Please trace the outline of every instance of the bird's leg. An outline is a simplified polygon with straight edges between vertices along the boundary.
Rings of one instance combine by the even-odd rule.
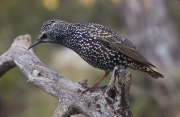
[[[93,86],[88,88],[81,93],[83,94],[88,91],[92,92],[97,88],[99,83],[109,74],[109,72],[105,72],[105,75],[96,82]]]

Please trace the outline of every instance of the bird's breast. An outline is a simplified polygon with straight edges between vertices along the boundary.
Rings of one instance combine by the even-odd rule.
[[[71,49],[75,51],[82,59],[92,66],[103,70],[107,70],[112,71],[116,65],[121,65],[126,64],[126,62],[124,58],[124,55],[104,45],[100,42],[92,37],[85,35],[76,35],[76,39],[70,38],[67,41],[67,42],[66,46]]]

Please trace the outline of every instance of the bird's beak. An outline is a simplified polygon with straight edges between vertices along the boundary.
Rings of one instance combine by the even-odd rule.
[[[40,43],[41,43],[40,39],[37,39],[28,49],[28,50],[32,48]]]

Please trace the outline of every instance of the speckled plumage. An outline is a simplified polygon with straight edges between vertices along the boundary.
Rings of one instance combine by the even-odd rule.
[[[49,20],[43,24],[40,35],[38,39],[30,48],[40,43],[49,43],[60,44],[73,50],[74,51],[83,59],[88,63],[94,67],[97,68],[104,70],[107,74],[113,70],[116,65],[119,65],[125,68],[128,68],[142,71],[147,73],[153,77],[153,78],[157,78],[162,77],[164,76],[153,69],[154,65],[153,65],[149,62],[139,53],[137,48],[133,43],[123,36],[120,35],[114,31],[113,30],[101,25],[93,23],[69,23],[64,21],[56,20]]]

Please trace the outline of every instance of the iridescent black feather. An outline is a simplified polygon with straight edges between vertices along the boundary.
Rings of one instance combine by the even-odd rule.
[[[159,77],[163,78],[164,76],[156,71],[154,69],[155,66],[146,60],[138,51],[137,47],[129,40],[123,36],[120,35],[114,31],[113,30],[101,25],[93,23],[69,23],[64,21],[56,20],[49,20],[43,24],[39,38],[34,45],[33,44],[30,48],[38,44],[39,43],[49,43],[60,44],[73,50],[74,51],[83,59],[88,63],[94,67],[97,68],[101,69],[108,73],[112,71],[116,65],[119,65],[125,68],[128,68],[142,71],[147,73],[153,77],[154,78],[159,78]]]

